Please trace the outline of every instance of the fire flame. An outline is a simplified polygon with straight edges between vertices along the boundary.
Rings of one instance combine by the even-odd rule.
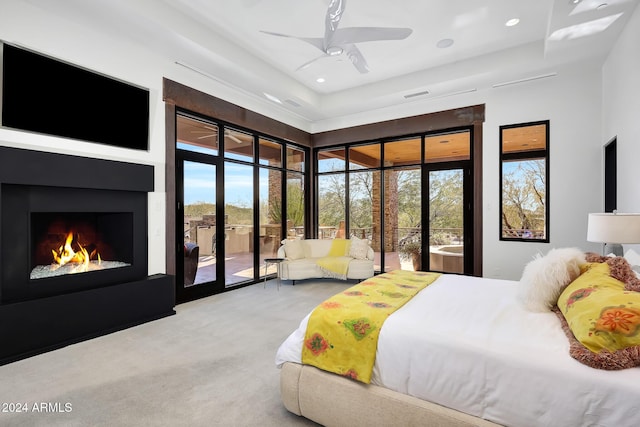
[[[72,246],[74,242],[73,232],[69,232],[67,236],[64,244],[59,247],[57,251],[52,249],[52,252],[55,263],[57,263],[59,267],[69,263],[79,264],[77,268],[87,272],[91,256],[96,256],[96,250],[92,251],[91,254],[77,241],[75,243],[79,249],[75,252]],[[102,262],[98,253],[97,255],[98,259],[98,263]]]

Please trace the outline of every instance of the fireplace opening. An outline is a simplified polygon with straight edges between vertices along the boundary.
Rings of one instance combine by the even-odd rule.
[[[145,192],[83,188],[61,187],[34,185],[0,184],[0,303],[4,304],[69,293],[141,279],[147,276],[147,196]]]
[[[130,266],[133,261],[133,216],[130,212],[116,213],[92,212],[88,213],[68,212],[32,212],[31,217],[31,255],[30,280],[101,270]]]

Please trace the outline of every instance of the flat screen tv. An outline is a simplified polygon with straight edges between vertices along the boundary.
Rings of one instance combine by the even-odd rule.
[[[133,149],[147,150],[149,137],[149,91],[144,89],[34,52],[3,43],[2,47],[2,127],[17,129]]]

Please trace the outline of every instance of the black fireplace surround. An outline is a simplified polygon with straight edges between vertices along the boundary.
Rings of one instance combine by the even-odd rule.
[[[174,314],[175,296],[173,277],[161,274],[148,276],[147,207],[147,193],[153,190],[153,166],[143,165],[5,147],[0,147],[0,365],[80,341]],[[67,232],[74,223],[96,251],[117,262],[118,267],[36,278],[30,276],[35,266],[51,262],[47,257],[49,241],[56,241],[62,231]]]

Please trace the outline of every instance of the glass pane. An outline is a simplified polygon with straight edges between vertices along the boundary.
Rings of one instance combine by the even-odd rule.
[[[185,161],[183,170],[184,194],[184,243],[185,247],[184,268],[184,286],[186,287],[216,281],[215,232],[216,218],[215,214],[216,188],[216,166],[207,164]]]
[[[287,145],[286,151],[287,155],[286,164],[287,169],[302,172],[304,172],[305,155],[304,151]]]
[[[463,225],[463,170],[453,170],[433,171],[429,172],[429,270],[451,273],[464,273]]]
[[[321,172],[340,171],[345,170],[345,148],[340,149],[326,150],[318,152],[318,172],[323,173]]]
[[[375,253],[377,262],[376,270],[380,270],[381,230],[381,184],[380,179],[381,173],[378,171],[364,172],[352,173],[349,178],[350,188],[350,201],[349,236],[355,236],[361,239],[365,239],[369,240]]]
[[[253,263],[253,165],[242,165],[225,161],[225,236],[225,286],[229,287],[241,282],[252,280],[254,275]]]
[[[253,162],[254,160],[254,150],[253,135],[231,129],[225,129],[225,157],[228,158]]]
[[[384,272],[399,268],[412,271],[423,270],[420,260],[423,246],[421,240],[421,192],[422,185],[420,168],[390,170],[385,175],[385,197],[386,205],[384,209],[385,231],[384,241],[386,254]]]
[[[385,166],[400,166],[417,164],[421,163],[421,138],[414,138],[405,140],[388,142],[384,144],[384,152]]]
[[[425,163],[431,163],[449,161],[453,161],[466,160],[470,159],[470,138],[471,132],[468,131],[453,133],[429,136],[425,138]]]
[[[548,161],[549,127],[548,121],[515,125],[501,126],[500,131],[501,155],[501,187],[500,191],[501,203],[500,219],[501,223],[500,240],[535,241],[548,241],[548,204],[549,200],[548,191],[549,186],[547,172]]]
[[[303,174],[292,172],[287,172],[287,219],[286,223],[287,227],[287,238],[304,238],[305,206],[304,178]]]
[[[318,177],[318,207],[319,219],[318,238],[323,239],[331,239],[340,235],[338,233],[340,229],[344,238],[345,230],[345,174],[332,174]]]
[[[276,142],[259,138],[259,160],[260,164],[267,165],[275,167],[282,167],[282,145]]]
[[[180,149],[214,155],[218,155],[218,125],[178,115],[177,118],[177,138],[176,147]]]
[[[378,143],[353,147],[349,148],[349,169],[354,170],[354,169],[373,168],[381,167],[381,145]]]
[[[546,239],[546,234],[545,220],[546,216],[545,210],[546,190],[545,180],[546,176],[545,169],[545,159],[532,159],[526,160],[502,161],[502,229],[501,234],[502,238],[531,239]]]
[[[282,208],[281,201],[283,172],[270,169],[261,168],[259,174],[260,192],[260,200],[259,253],[260,264],[266,258],[270,258],[275,257],[281,240],[283,239],[281,231]],[[275,273],[277,265],[270,263],[268,274]],[[265,271],[261,271],[262,276]]]

